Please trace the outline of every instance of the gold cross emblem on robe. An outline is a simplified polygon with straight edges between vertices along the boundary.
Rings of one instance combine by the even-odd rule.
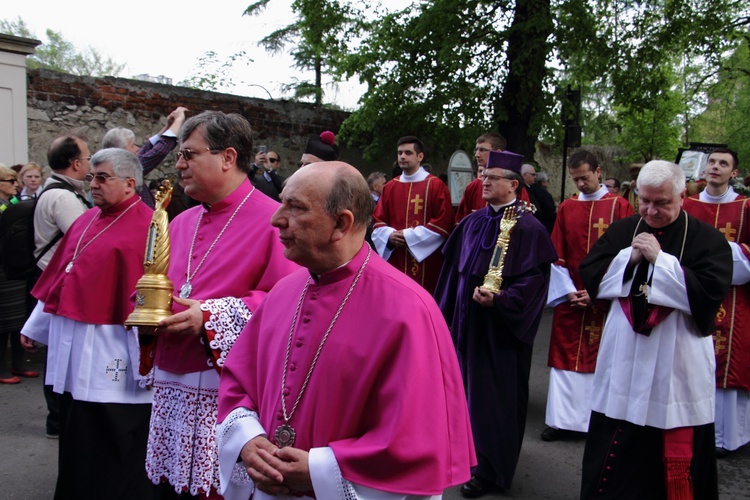
[[[725,237],[727,241],[731,242],[735,242],[736,240],[734,236],[737,232],[736,229],[733,229],[731,224],[729,221],[724,228],[720,228],[719,231],[724,234]]]
[[[590,325],[585,327],[584,329],[589,335],[589,344],[592,345],[600,339],[601,335],[601,327],[597,326],[596,322],[592,321]]]
[[[601,238],[605,231],[609,226],[609,225],[605,223],[603,218],[599,218],[598,222],[597,223],[593,225],[593,228],[597,229],[598,233],[598,234],[597,238]]]
[[[414,204],[414,215],[418,215],[423,208],[424,202],[424,201],[418,193],[414,198],[409,201]]]

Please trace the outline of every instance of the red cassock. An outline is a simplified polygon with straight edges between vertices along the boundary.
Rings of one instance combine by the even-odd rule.
[[[457,225],[463,218],[477,210],[487,206],[487,202],[482,197],[483,188],[481,179],[475,179],[466,186],[463,196],[456,211],[455,221]],[[519,199],[528,203],[530,199],[527,188],[524,185]]]
[[[374,211],[374,229],[381,227],[391,227],[397,230],[422,226],[447,238],[452,230],[454,223],[454,216],[448,188],[439,178],[430,174],[425,180],[417,182],[400,182],[398,178],[386,183],[382,196]],[[429,292],[433,294],[443,263],[443,253],[438,249],[420,263],[406,248],[396,248],[387,261],[405,274],[413,279]]]
[[[731,287],[719,310],[715,319],[716,330],[713,335],[716,358],[716,387],[721,388],[738,388],[746,391],[750,391],[750,284]],[[750,199],[740,195],[733,201],[719,204],[700,201],[696,195],[684,201],[683,208],[687,213],[715,227],[726,237],[727,241],[739,244],[745,257],[750,259]]]
[[[577,290],[582,290],[584,286],[578,273],[579,265],[594,244],[604,233],[613,221],[633,215],[633,209],[624,198],[608,193],[603,198],[593,201],[579,201],[576,196],[565,201],[559,206],[555,225],[551,237],[554,246],[559,258],[556,264],[567,269]],[[596,360],[607,308],[607,301],[595,301],[593,306],[585,309],[575,309],[566,301],[556,306],[554,310],[548,362],[550,367],[576,372],[593,373],[596,366]]]

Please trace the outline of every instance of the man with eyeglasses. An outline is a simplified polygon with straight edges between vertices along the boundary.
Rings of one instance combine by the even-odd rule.
[[[620,188],[621,184],[619,180],[615,178],[611,177],[604,180],[604,185],[611,194],[619,195]]]
[[[282,166],[281,160],[278,153],[274,151],[263,152],[261,149],[255,156],[255,162],[251,165],[252,169],[249,175],[252,183],[259,191],[276,201],[280,201],[280,194],[282,190],[285,179],[277,173]]]
[[[579,265],[596,242],[614,221],[633,215],[632,208],[625,199],[610,193],[600,182],[601,169],[596,158],[592,153],[582,150],[571,155],[568,164],[569,173],[580,193],[560,204],[551,238],[560,259],[553,265],[547,306],[554,308],[548,363],[551,368],[545,421],[548,427],[541,433],[541,440],[549,441],[578,436],[588,430],[590,411],[590,397],[597,357],[607,306],[604,302],[591,300],[578,273]]]
[[[424,155],[422,142],[416,136],[404,136],[397,142],[397,158],[403,173],[385,185],[379,202],[374,211],[372,240],[378,253],[395,267],[418,283],[430,293],[434,291],[443,261],[442,255],[439,251],[453,228],[454,216],[448,188],[439,178],[425,171],[421,165]]]
[[[60,437],[56,499],[119,497],[145,499],[155,498],[156,488],[146,476],[144,467],[151,406],[152,392],[141,385],[137,372],[138,350],[136,338],[122,326],[134,306],[131,299],[136,283],[143,273],[143,255],[153,211],[141,201],[135,190],[142,181],[141,166],[136,156],[125,150],[113,148],[99,151],[91,160],[94,174],[89,174],[93,201],[96,207],[86,212],[71,225],[32,292],[38,303],[22,331],[22,344],[28,349],[34,349],[32,340],[47,345],[46,381],[60,397]]]
[[[523,181],[521,176],[522,156],[506,151],[491,151],[481,179],[484,199],[488,205],[461,220],[444,247],[445,263],[434,295],[451,330],[468,397],[469,411],[478,463],[471,471],[472,478],[460,488],[461,494],[468,498],[478,497],[490,492],[510,489],[523,442],[529,393],[529,380],[533,344],[545,304],[551,264],[557,257],[546,229],[530,212],[528,204],[519,199]],[[504,255],[493,265],[501,267],[502,281],[499,292],[495,293],[482,287],[494,255]],[[501,248],[497,246],[501,221],[515,219],[509,242]]]
[[[279,204],[258,192],[248,179],[253,154],[251,126],[240,114],[206,111],[187,120],[181,130],[177,165],[186,194],[202,204],[182,212],[170,223],[171,257],[168,275],[174,286],[173,315],[163,319],[155,330],[140,328],[141,350],[141,374],[153,367],[154,395],[146,468],[149,478],[160,485],[161,498],[176,498],[179,494],[216,498],[219,485],[217,448],[215,426],[217,413],[219,377],[225,359],[241,330],[269,291],[279,280],[299,267],[286,259],[278,229],[271,226],[270,221]]]
[[[477,210],[486,206],[486,202],[482,197],[482,183],[480,177],[486,167],[488,156],[490,151],[503,151],[506,147],[506,140],[499,134],[493,132],[489,132],[478,136],[474,150],[474,154],[476,169],[475,173],[477,178],[468,184],[465,189],[463,196],[456,211],[456,224],[469,214]]]
[[[553,229],[556,217],[556,209],[554,200],[549,192],[535,182],[537,174],[535,167],[527,163],[522,166],[522,175],[524,179],[525,187],[528,192],[531,201],[537,209],[534,215],[545,226],[550,234]]]

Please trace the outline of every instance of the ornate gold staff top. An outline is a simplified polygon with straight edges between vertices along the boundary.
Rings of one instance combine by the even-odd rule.
[[[500,220],[500,228],[497,241],[488,270],[481,288],[485,289],[493,293],[499,293],[502,282],[502,273],[507,250],[510,240],[511,234],[517,223],[519,217],[516,211],[516,207],[512,205],[505,208],[503,216]]]
[[[128,317],[125,323],[128,326],[156,326],[161,319],[172,315],[172,302],[173,284],[166,275],[170,260],[170,241],[168,229],[168,216],[165,210],[170,201],[173,189],[168,180],[164,182],[156,196],[155,209],[149,229],[144,261],[144,274],[136,284],[136,308]]]

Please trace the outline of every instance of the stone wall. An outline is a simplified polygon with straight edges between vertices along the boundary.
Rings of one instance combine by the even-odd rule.
[[[110,77],[101,78],[76,76],[47,70],[28,70],[28,118],[29,160],[46,166],[46,149],[53,138],[66,133],[73,133],[86,139],[92,152],[100,149],[102,139],[107,130],[117,126],[127,127],[135,132],[137,141],[144,141],[162,128],[169,113],[178,106],[188,107],[191,116],[205,110],[216,110],[241,113],[251,124],[255,134],[253,138],[255,147],[263,144],[280,154],[286,176],[294,171],[310,135],[329,130],[337,133],[348,112],[316,108],[312,105],[287,101],[275,101],[242,97],[135,80]],[[340,158],[356,166],[365,173],[388,167],[389,160],[377,165],[364,162],[360,152],[341,148]],[[150,177],[173,176],[175,157],[173,153]]]

